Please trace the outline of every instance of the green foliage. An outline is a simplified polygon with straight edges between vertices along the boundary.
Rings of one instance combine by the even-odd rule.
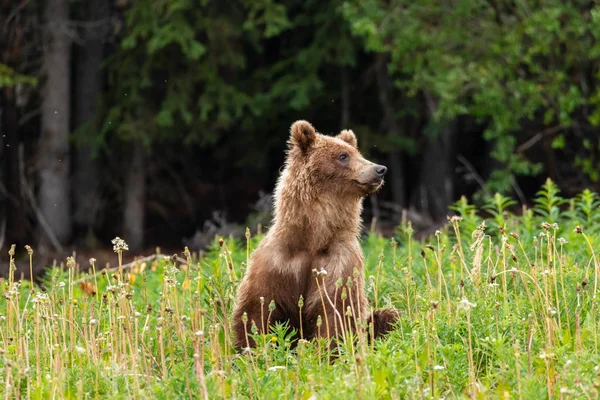
[[[111,93],[104,101],[106,108],[100,119],[104,123],[100,135],[105,141],[114,135],[120,139],[142,141],[148,147],[158,143],[173,141],[218,149],[214,156],[231,163],[231,152],[239,154],[236,164],[256,167],[264,164],[268,147],[284,143],[286,130],[298,111],[306,112],[315,108],[314,103],[328,97],[328,76],[334,70],[355,64],[356,42],[349,34],[349,29],[338,10],[341,1],[319,2],[291,2],[280,4],[272,0],[222,2],[206,0],[199,3],[188,0],[142,0],[134,3],[126,12],[124,33],[118,49],[106,62],[110,77]],[[280,138],[271,134],[280,127]]]
[[[40,286],[14,281],[14,271],[0,285],[0,346],[4,363],[0,367],[0,385],[8,390],[7,397],[45,398],[49,396],[69,397],[168,398],[176,397],[331,398],[462,398],[467,395],[484,398],[511,397],[598,397],[599,314],[597,297],[600,268],[595,251],[600,235],[600,197],[588,190],[570,200],[568,211],[558,206],[564,204],[554,184],[548,180],[540,192],[535,207],[518,216],[510,212],[511,199],[496,194],[485,207],[491,218],[484,218],[463,198],[453,208],[461,217],[451,218],[450,225],[421,242],[413,240],[410,224],[399,228],[397,242],[372,233],[363,240],[367,289],[371,304],[392,305],[402,312],[396,329],[384,339],[369,343],[363,335],[332,348],[324,339],[293,343],[293,332],[285,323],[274,324],[268,334],[262,335],[249,323],[258,347],[238,355],[232,350],[231,316],[235,294],[250,252],[257,246],[262,237],[249,237],[247,244],[232,240],[216,241],[202,258],[184,251],[185,263],[173,257],[142,261],[121,273],[118,268],[94,274],[82,271],[69,259],[67,269],[51,268]],[[500,225],[502,230],[485,227]]]
[[[559,208],[565,201],[559,194],[559,189],[555,183],[551,179],[547,179],[541,190],[537,193],[537,197],[534,200],[537,213],[549,222],[554,222],[558,219],[560,210]]]
[[[600,96],[596,66],[600,57],[597,19],[600,14],[598,6],[582,2],[565,2],[558,0],[534,3],[526,2],[509,3],[501,1],[479,2],[463,0],[451,4],[440,0],[406,1],[353,0],[344,3],[343,10],[355,33],[363,38],[366,49],[376,52],[388,52],[391,56],[390,71],[395,74],[398,87],[408,93],[428,95],[436,101],[435,117],[441,121],[463,116],[475,118],[485,126],[485,137],[494,143],[493,157],[502,162],[503,167],[494,171],[490,179],[491,190],[510,190],[513,175],[539,174],[543,166],[527,156],[525,150],[546,136],[553,137],[554,148],[563,149],[567,146],[579,154],[582,127],[590,128],[585,136],[597,141],[591,129],[600,121],[598,108]],[[598,149],[594,147],[576,161],[595,182],[598,178],[597,166]],[[532,141],[521,149],[517,144],[528,139]],[[581,110],[590,110],[585,117],[581,118]]]
[[[6,87],[10,87],[22,84],[23,85],[36,86],[38,81],[35,77],[26,76],[26,75],[19,74],[7,65],[0,63],[0,89]]]

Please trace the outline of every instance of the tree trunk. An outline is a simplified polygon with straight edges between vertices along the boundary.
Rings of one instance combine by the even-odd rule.
[[[4,87],[0,92],[0,186],[0,238],[0,249],[4,243],[9,246],[15,243],[19,249],[25,244],[27,232],[26,203],[24,199],[19,172],[18,148],[20,143],[18,122],[19,114],[16,91],[14,87]],[[0,38],[1,62],[17,71],[21,61],[24,30],[22,21],[26,18],[19,13],[14,14],[16,8],[23,10],[26,1],[22,0],[17,4],[5,1],[0,4],[0,25],[4,27]],[[7,21],[8,15],[13,15],[12,21]]]
[[[389,136],[399,135],[401,134],[397,119],[396,120],[395,109],[390,98],[390,92],[393,87],[387,72],[387,54],[383,53],[377,53],[375,63],[376,78],[379,95],[379,99],[383,112],[383,125]],[[391,186],[393,201],[402,207],[406,206],[406,195],[405,180],[403,162],[403,157],[400,151],[394,150],[388,154],[388,161],[389,173],[387,179],[388,185]]]
[[[144,225],[145,203],[145,157],[143,145],[139,143],[134,143],[129,169],[126,179],[125,190],[124,223],[125,235],[124,239],[128,244],[131,251],[141,249],[144,243]]]
[[[4,166],[3,176],[1,181],[4,187],[0,194],[0,198],[4,198],[4,206],[6,218],[6,244],[17,244],[19,248],[26,244],[27,236],[27,221],[25,213],[26,207],[26,202],[22,193],[21,183],[19,171],[18,149],[19,143],[18,134],[18,111],[16,101],[16,93],[13,87],[3,88],[1,101],[2,115],[1,129],[2,133],[2,157],[0,158],[3,162]]]
[[[68,0],[47,0],[45,14],[48,41],[45,43],[44,50],[43,68],[45,73],[45,82],[42,94],[41,119],[41,132],[38,167],[40,184],[39,193],[39,204],[43,215],[57,239],[62,243],[66,243],[71,237],[71,215],[69,169],[70,156],[69,151],[70,91],[70,48],[71,42],[66,32],[69,15],[69,9]]]
[[[76,86],[74,93],[75,97],[73,122],[76,129],[89,125],[87,128],[93,129],[94,119],[100,94],[102,89],[103,76],[101,66],[104,55],[105,25],[100,22],[108,18],[109,14],[108,2],[104,0],[90,0],[82,10],[82,19],[87,22],[95,22],[100,29],[88,29],[84,31],[84,42],[75,49]],[[93,245],[95,241],[94,228],[97,221],[101,203],[100,194],[100,164],[98,159],[93,157],[93,144],[90,136],[91,132],[89,131],[84,133],[75,148],[75,166],[73,194],[75,212],[74,217],[75,223],[87,233],[88,245]]]
[[[341,70],[341,129],[348,129],[350,122],[350,109],[351,105],[350,90],[351,83],[350,83],[348,71],[346,67],[342,67]]]
[[[448,208],[454,200],[455,139],[456,129],[456,121],[439,122],[439,134],[428,142],[422,159],[418,185],[412,200],[413,205],[418,209],[429,214],[433,220],[438,220],[446,216],[448,212]],[[433,120],[437,105],[434,99],[426,92],[425,96],[430,116],[430,124],[438,124]]]

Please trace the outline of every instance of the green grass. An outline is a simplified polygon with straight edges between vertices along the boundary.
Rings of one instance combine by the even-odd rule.
[[[535,207],[513,215],[511,200],[497,194],[483,207],[489,217],[484,221],[476,210],[463,199],[454,206],[457,216],[450,219],[446,227],[424,242],[414,241],[410,225],[399,226],[394,240],[371,234],[363,240],[366,262],[367,290],[374,307],[393,305],[403,313],[396,330],[385,339],[369,342],[364,334],[333,349],[332,361],[328,362],[329,347],[323,339],[301,343],[292,350],[285,326],[275,326],[271,334],[257,338],[258,348],[238,356],[232,348],[231,317],[236,290],[249,254],[261,238],[250,236],[246,242],[227,240],[217,243],[200,259],[186,252],[181,259],[152,260],[123,270],[82,273],[73,260],[67,260],[65,269],[50,269],[41,289],[27,281],[14,282],[12,277],[0,284],[0,385],[8,398],[223,398],[371,399],[376,398],[525,398],[598,398],[600,381],[599,361],[598,262],[595,251],[600,240],[600,197],[588,191],[571,200],[561,199],[554,185],[549,181],[538,195]],[[96,294],[83,291],[92,284],[98,289]]]

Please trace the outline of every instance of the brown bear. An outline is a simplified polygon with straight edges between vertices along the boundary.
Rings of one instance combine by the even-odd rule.
[[[276,322],[287,322],[306,340],[318,335],[334,337],[367,325],[367,321],[371,321],[376,338],[386,333],[397,318],[397,313],[392,310],[379,310],[370,317],[364,285],[363,254],[358,240],[361,228],[362,199],[382,187],[387,167],[373,163],[362,157],[357,148],[357,138],[351,130],[344,130],[335,137],[318,134],[308,121],[297,121],[292,126],[285,166],[276,185],[273,223],[258,247],[251,255],[246,273],[239,289],[233,320],[237,349],[255,345],[249,335],[253,321],[261,334]],[[275,304],[275,310],[268,310],[272,300]],[[303,299],[303,307],[298,306],[301,295]],[[321,327],[316,326],[320,315]]]

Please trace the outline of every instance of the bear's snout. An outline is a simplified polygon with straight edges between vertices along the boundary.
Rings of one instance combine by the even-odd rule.
[[[387,167],[382,165],[376,165],[375,168],[375,172],[378,178],[383,178],[387,171]]]

